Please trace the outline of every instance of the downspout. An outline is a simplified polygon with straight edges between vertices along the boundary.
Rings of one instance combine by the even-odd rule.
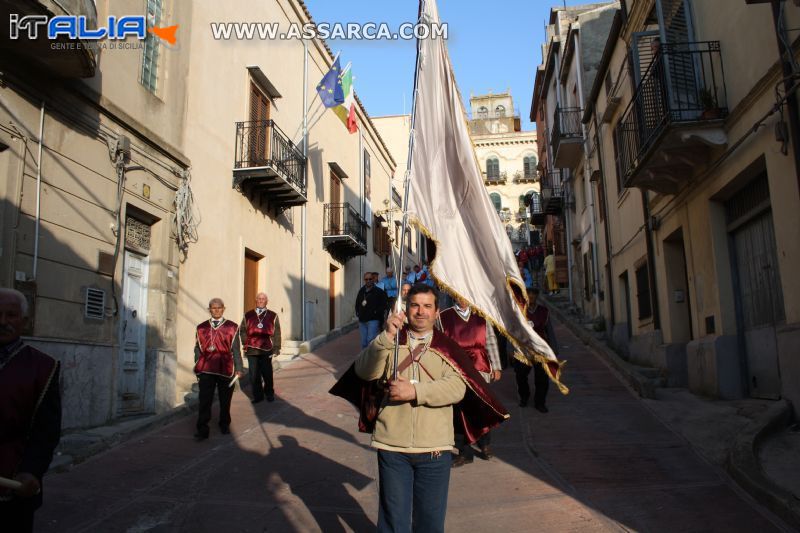
[[[363,132],[362,134],[363,124],[362,127],[358,128],[359,132],[359,152],[358,156],[359,166],[359,193],[360,209],[359,211],[362,219],[365,223],[365,209],[366,201],[364,197],[364,173],[363,150]],[[363,278],[364,271],[363,256],[359,256],[359,284]]]
[[[574,299],[572,291],[573,258],[572,249],[572,242],[571,219],[569,215],[571,188],[569,185],[570,181],[563,180],[563,174],[561,178],[562,184],[562,189],[564,209],[564,214],[566,229],[567,239],[566,247],[568,263],[568,287],[567,285],[570,305],[574,305]]]
[[[307,231],[307,211],[306,202],[301,205],[301,317],[301,340],[304,341],[308,338],[307,324],[306,299],[306,265]],[[303,74],[303,152],[305,163],[305,175],[306,195],[308,195],[308,171],[309,167],[308,162],[308,114],[307,97],[308,67],[308,41],[304,39],[303,43],[304,59],[303,63],[304,67]]]
[[[644,189],[640,189],[646,237],[646,241],[648,268],[651,302],[654,330],[660,330],[660,318],[657,289],[656,285],[655,262],[652,228],[647,197],[647,193]]]
[[[597,246],[598,240],[596,214],[596,204],[594,187],[591,183],[591,176],[588,172],[591,168],[589,164],[590,143],[585,124],[581,121],[581,126],[584,143],[584,176],[589,178],[589,187],[591,195],[592,208],[591,211],[591,224],[594,241],[594,245],[592,249],[592,262],[595,306],[597,317],[601,316],[601,310],[599,294],[600,289],[599,270],[597,256]],[[575,48],[575,67],[578,89],[579,103],[585,105],[581,73],[581,50],[577,31],[574,36]]]
[[[603,210],[606,215],[606,220],[604,226],[605,247],[606,255],[606,263],[605,267],[607,279],[607,288],[609,297],[610,317],[610,327],[615,326],[615,312],[614,303],[613,282],[611,264],[611,254],[609,230],[609,214],[607,198],[607,188],[605,185],[605,176],[603,160],[602,139],[596,119],[596,115],[592,113],[595,136],[595,142],[597,146],[598,160],[600,171],[600,178],[603,184],[603,194],[600,200]]]
[[[37,280],[39,247],[40,235],[40,222],[41,200],[41,173],[42,159],[45,109],[45,103],[42,101],[40,111],[39,135],[38,144],[37,166],[36,189],[35,225],[33,264],[32,271],[32,276],[33,280]]]

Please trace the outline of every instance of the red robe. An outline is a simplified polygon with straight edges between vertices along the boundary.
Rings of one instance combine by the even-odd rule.
[[[46,393],[58,371],[59,363],[49,356],[29,346],[23,344],[0,371],[0,477],[13,478],[23,460],[32,424]],[[0,489],[0,496],[7,496],[11,493],[6,489]]]
[[[200,351],[200,355],[193,370],[197,374],[204,373],[232,377],[234,373],[233,345],[237,340],[238,324],[230,320],[225,320],[216,330],[211,326],[211,321],[207,320],[197,326],[197,341]]]
[[[442,326],[442,331],[470,355],[476,369],[481,372],[487,373],[491,372],[491,368],[486,347],[486,320],[474,313],[470,313],[469,319],[464,320],[459,314],[455,307],[451,307],[440,312],[440,322]]]
[[[270,310],[267,310],[261,315],[260,320],[255,310],[251,310],[246,313],[244,319],[246,330],[247,339],[246,344],[243,348],[245,350],[252,347],[263,351],[272,351],[273,347],[273,342],[272,338],[275,331],[275,321],[277,314]],[[258,328],[259,323],[264,327]]]

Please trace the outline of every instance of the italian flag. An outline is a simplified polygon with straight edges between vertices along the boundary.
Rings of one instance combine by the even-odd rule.
[[[339,81],[342,87],[344,98],[344,102],[332,109],[345,125],[350,133],[355,133],[358,129],[355,112],[355,99],[352,84],[352,74],[349,62],[339,77]]]

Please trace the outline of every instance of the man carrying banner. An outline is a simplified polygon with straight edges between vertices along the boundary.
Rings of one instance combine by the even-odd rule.
[[[265,396],[268,402],[274,401],[274,391],[272,357],[280,354],[281,346],[281,335],[280,322],[277,315],[274,311],[267,309],[268,298],[265,292],[259,292],[255,299],[256,307],[246,313],[239,327],[239,334],[241,345],[248,360],[249,376],[253,395],[252,404],[262,402]]]
[[[222,434],[230,434],[230,406],[233,392],[232,379],[236,374],[240,379],[243,375],[243,366],[241,357],[237,323],[223,318],[225,307],[221,298],[213,298],[209,303],[210,319],[198,324],[196,334],[194,371],[197,376],[199,385],[199,410],[194,439],[201,441],[209,438],[209,424],[215,388],[217,389],[219,401],[219,427]]]
[[[438,295],[434,289],[424,284],[417,284],[410,289],[405,312],[390,315],[383,331],[359,356],[330,392],[349,400],[360,407],[360,430],[373,432],[371,445],[378,450],[379,486],[379,508],[378,531],[444,531],[452,448],[454,443],[453,404],[460,404],[457,422],[471,443],[508,416],[503,407],[486,388],[482,377],[474,368],[468,354],[447,336],[433,328],[438,312]],[[386,394],[374,418],[364,409],[365,390],[373,383],[388,380]],[[395,340],[399,328],[397,379],[393,381]],[[407,315],[408,325],[403,327]]]
[[[441,312],[439,323],[441,330],[468,353],[476,369],[487,383],[499,380],[502,375],[501,363],[499,357],[497,340],[493,329],[483,318],[472,312],[468,304],[462,299],[457,298],[455,305]],[[459,455],[453,459],[452,467],[459,467],[473,462],[474,452],[471,445],[467,443],[464,434],[456,430],[455,439],[455,447],[459,450]],[[477,442],[484,459],[490,459],[493,455],[490,446],[490,432],[486,432]]]

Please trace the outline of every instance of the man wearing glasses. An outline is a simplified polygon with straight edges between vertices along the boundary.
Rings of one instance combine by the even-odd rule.
[[[376,279],[370,271],[364,274],[364,284],[358,293],[355,303],[355,312],[358,318],[361,341],[361,349],[365,348],[378,334],[388,302],[386,294],[383,290],[375,286]]]

